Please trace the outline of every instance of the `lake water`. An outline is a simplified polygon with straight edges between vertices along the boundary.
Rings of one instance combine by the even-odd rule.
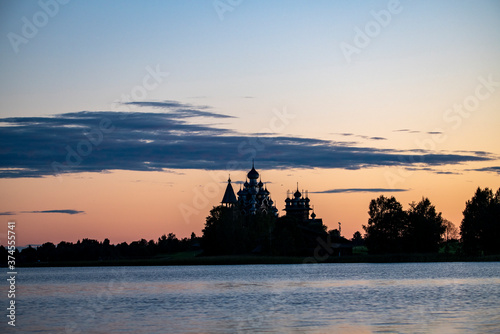
[[[500,263],[408,263],[402,264],[330,264],[134,267],[40,268],[18,268],[16,308],[16,329],[10,328],[5,317],[0,326],[0,332],[35,333],[313,333],[500,333]],[[7,306],[6,293],[2,292],[3,306]]]

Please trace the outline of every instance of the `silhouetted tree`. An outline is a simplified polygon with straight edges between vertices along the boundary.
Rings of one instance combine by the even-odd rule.
[[[125,242],[123,242],[115,246],[116,249],[120,257],[128,257],[130,252],[129,251],[129,247],[127,243]]]
[[[30,263],[32,263],[37,261],[37,254],[36,249],[29,245],[28,247],[23,249],[20,253],[20,258],[19,258],[21,263],[25,262]]]
[[[101,244],[99,255],[99,258],[105,260],[111,259],[115,257],[117,256],[114,253],[114,248],[110,243],[110,241],[107,237]]]
[[[459,238],[459,231],[457,227],[450,221],[446,219],[443,219],[443,223],[445,227],[445,230],[443,236],[444,240],[447,241],[458,240]]]
[[[371,201],[369,207],[369,216],[368,224],[362,226],[366,233],[365,238],[365,243],[370,252],[378,253],[383,252],[401,252],[403,249],[403,236],[406,229],[407,220],[401,204],[393,197],[388,198],[381,195],[380,197]]]
[[[76,246],[77,250],[76,254],[78,255],[79,259],[89,261],[95,261],[99,259],[100,244],[97,240],[85,238],[80,242],[79,239]]]
[[[356,231],[353,235],[352,239],[350,240],[352,241],[354,246],[359,246],[363,245],[364,241],[364,240],[360,232],[358,231]]]
[[[328,231],[328,233],[332,239],[337,239],[341,237],[340,232],[338,229],[335,229]]]
[[[500,253],[500,188],[495,194],[488,188],[482,189],[478,188],[472,199],[467,201],[465,209],[463,212],[463,219],[460,227],[462,244],[464,252],[468,254],[478,254],[482,252],[489,254]]]
[[[36,249],[37,259],[41,261],[47,262],[51,261],[56,260],[56,247],[53,243],[49,242],[47,242],[42,245]]]
[[[434,206],[433,206],[428,198],[424,198],[418,203],[411,203],[410,207],[407,211],[407,226],[404,235],[404,247],[406,251],[413,252],[437,252],[445,229],[441,212],[437,213]]]
[[[238,209],[230,207],[217,206],[210,211],[210,215],[206,219],[205,229],[203,229],[202,246],[203,250],[208,254],[212,254],[216,255],[221,254],[237,254],[249,251],[248,246],[246,242],[245,231],[243,224],[243,220]]]
[[[138,241],[133,241],[129,246],[129,255],[135,256],[138,257],[146,257],[150,255],[147,248],[148,244],[147,240],[143,239],[142,239]]]
[[[275,228],[273,232],[272,245],[272,253],[276,255],[282,255],[286,256],[297,255],[301,255],[307,251],[307,246],[305,238],[303,236],[303,232],[297,219],[297,218],[289,216],[278,217],[275,224]]]
[[[7,248],[6,248],[2,245],[0,245],[0,266],[7,266],[8,260],[8,255],[10,255],[8,252]]]
[[[271,213],[258,212],[256,215],[243,217],[245,221],[244,225],[245,231],[246,242],[248,246],[253,253],[271,253],[272,240],[276,237],[272,235],[275,228],[276,217]]]

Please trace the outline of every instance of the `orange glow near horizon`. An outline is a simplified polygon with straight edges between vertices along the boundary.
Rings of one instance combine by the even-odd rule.
[[[0,40],[0,141],[0,244],[6,245],[7,221],[16,220],[16,245],[71,242],[89,238],[101,241],[107,238],[114,244],[144,239],[155,241],[164,234],[175,233],[178,238],[189,237],[192,232],[200,236],[210,209],[221,201],[229,173],[233,182],[244,181],[253,160],[282,216],[287,190],[307,190],[316,214],[330,230],[342,225],[342,236],[349,238],[367,224],[369,203],[380,195],[394,196],[405,208],[427,196],[438,212],[459,227],[466,201],[472,198],[477,187],[497,190],[500,184],[500,1],[400,1],[401,12],[381,21],[393,1],[325,1],[309,2],[248,1],[225,12],[223,21],[214,1],[157,1],[153,2],[123,1],[118,7],[110,2],[73,1],[50,16],[50,24],[35,24],[52,1],[39,1],[12,1],[1,7],[3,36]],[[207,171],[202,168],[223,168],[231,161],[247,161],[232,170]],[[77,172],[56,177],[49,173],[66,169]],[[416,161],[403,161],[413,155]]]
[[[178,170],[169,172],[141,172],[115,171],[108,173],[90,173],[65,175],[60,178],[8,179],[0,180],[3,189],[10,189],[2,193],[0,212],[16,212],[17,215],[3,216],[3,222],[15,220],[17,224],[17,241],[19,246],[49,242],[58,243],[62,241],[75,242],[84,238],[103,240],[107,238],[114,244],[144,239],[156,241],[162,234],[175,233],[178,238],[189,237],[192,231],[200,237],[207,216],[211,208],[219,203],[226,185],[228,171]],[[424,171],[416,172],[395,187],[409,190],[401,192],[358,192],[316,193],[333,189],[372,188],[389,188],[385,177],[390,168],[376,168],[360,170],[317,169],[261,170],[256,166],[282,216],[287,190],[295,191],[297,181],[300,191],[307,190],[316,214],[330,230],[338,228],[338,222],[342,222],[342,235],[350,239],[355,231],[363,232],[362,225],[367,223],[369,201],[381,195],[393,196],[407,209],[410,202],[417,202],[423,197],[428,197],[444,217],[459,227],[466,201],[472,197],[477,186],[493,188],[496,180],[494,174],[475,173],[473,182],[451,175],[441,175]],[[235,193],[240,188],[236,181],[245,181],[246,171],[232,171],[231,176]],[[85,212],[73,215],[58,213],[27,213],[27,211],[42,211],[55,209],[71,209]]]

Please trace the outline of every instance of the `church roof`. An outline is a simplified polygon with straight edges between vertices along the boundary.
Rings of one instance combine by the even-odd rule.
[[[229,177],[227,186],[221,203],[226,204],[233,204],[237,202],[237,200],[233,189],[231,184],[231,180]]]
[[[255,179],[255,180],[259,178],[259,173],[255,170],[254,166],[254,162],[252,160],[252,169],[248,172],[247,176],[249,180]]]
[[[253,165],[252,168],[248,173],[247,176],[249,179],[257,179],[259,178],[259,174],[255,169]]]

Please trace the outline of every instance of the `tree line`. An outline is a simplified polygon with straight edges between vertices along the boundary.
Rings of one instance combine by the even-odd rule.
[[[56,245],[49,241],[38,247],[29,246],[19,251],[16,248],[15,257],[18,264],[22,264],[70,261],[92,261],[111,260],[134,259],[144,259],[154,257],[163,254],[169,254],[199,249],[200,239],[193,232],[190,238],[186,238],[178,239],[172,232],[167,235],[162,235],[157,241],[141,239],[130,243],[123,242],[115,245],[111,244],[108,238],[101,242],[93,239],[87,239],[79,240],[75,243],[63,241]],[[2,261],[7,259],[7,249],[0,245],[0,256]]]
[[[293,217],[276,217],[271,214],[258,214],[254,216],[244,216],[238,209],[219,206],[212,209],[206,220],[202,238],[192,233],[190,238],[179,239],[172,233],[162,235],[157,241],[143,239],[129,243],[124,242],[113,246],[107,238],[101,242],[91,239],[84,239],[75,243],[63,241],[56,245],[49,241],[38,247],[28,247],[14,253],[16,260],[20,265],[42,262],[118,260],[125,259],[144,259],[162,255],[194,250],[203,250],[204,255],[250,254],[293,256],[310,256],[319,244],[331,247],[350,246],[366,246],[370,253],[436,253],[444,246],[453,243],[460,254],[467,255],[481,255],[500,254],[500,189],[495,193],[489,188],[478,188],[472,198],[466,202],[460,227],[460,236],[456,227],[441,215],[427,197],[417,203],[413,202],[406,211],[395,197],[381,196],[369,202],[369,218],[367,224],[363,225],[364,235],[357,231],[350,240],[344,239],[338,230],[327,231],[321,221],[299,221]],[[0,246],[0,257],[5,266],[8,253],[4,246]]]
[[[478,188],[471,200],[467,201],[460,227],[460,240],[453,224],[442,217],[442,213],[437,211],[428,198],[423,198],[419,203],[411,202],[408,210],[403,210],[402,205],[393,197],[380,196],[379,198],[371,200],[369,207],[369,217],[367,225],[362,225],[365,232],[364,242],[369,251],[373,253],[434,253],[438,251],[443,243],[457,238],[456,242],[460,241],[458,251],[465,255],[479,255],[500,254],[500,189],[494,194],[492,190],[488,188],[483,189]]]

